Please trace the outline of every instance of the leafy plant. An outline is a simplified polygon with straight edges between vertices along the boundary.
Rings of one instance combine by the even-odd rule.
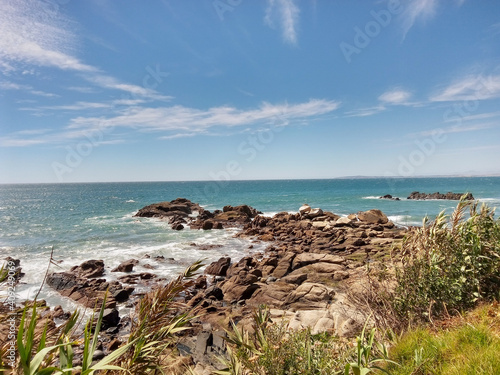
[[[350,362],[345,365],[344,372],[345,375],[349,375],[351,372],[355,375],[365,375],[376,370],[378,370],[389,374],[389,372],[376,364],[381,363],[379,362],[390,363],[395,365],[399,365],[395,362],[390,360],[386,346],[381,343],[375,342],[376,329],[372,328],[368,336],[365,337],[366,323],[363,329],[361,335],[356,338],[357,345],[356,346],[356,359],[354,362]]]
[[[73,313],[67,322],[62,326],[61,333],[55,345],[47,346],[47,324],[45,325],[42,333],[39,338],[35,337],[36,327],[40,317],[37,313],[37,304],[34,300],[29,321],[27,315],[29,306],[24,307],[17,337],[17,346],[19,354],[19,367],[24,375],[43,375],[71,373],[78,370],[81,375],[90,375],[99,370],[122,370],[121,367],[109,364],[128,351],[133,342],[117,349],[105,357],[96,364],[92,365],[93,356],[97,347],[99,333],[102,322],[106,299],[105,297],[99,313],[93,335],[90,333],[94,318],[86,325],[84,333],[84,342],[83,361],[81,366],[73,367],[73,346],[77,344],[70,339],[70,332],[76,324],[79,315],[78,312]],[[59,358],[60,366],[56,367],[53,363],[53,353],[59,348]]]
[[[448,216],[442,211],[432,223],[426,217],[421,228],[415,228],[408,234],[403,243],[403,265],[396,271],[397,284],[393,306],[401,319],[409,321],[430,321],[434,318],[475,306],[479,300],[497,298],[500,284],[500,221],[494,219],[494,211],[483,204],[479,210],[477,204],[461,199],[452,215]],[[469,209],[469,216],[466,220],[466,209]]]

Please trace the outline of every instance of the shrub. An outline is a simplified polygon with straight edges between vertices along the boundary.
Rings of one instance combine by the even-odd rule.
[[[402,267],[397,268],[396,273],[397,285],[395,290],[394,309],[401,319],[408,321],[424,321],[473,307],[478,301],[498,297],[500,282],[500,221],[494,219],[494,211],[484,205],[478,210],[477,203],[461,200],[452,215],[448,217],[443,211],[431,223],[426,217],[421,228],[413,228],[403,242],[403,250]],[[470,216],[466,219],[466,208],[470,209]]]

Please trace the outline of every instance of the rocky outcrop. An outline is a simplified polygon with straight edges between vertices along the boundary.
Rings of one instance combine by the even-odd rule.
[[[162,202],[149,205],[139,210],[134,216],[141,217],[152,217],[163,218],[167,217],[176,218],[183,218],[188,216],[195,211],[200,213],[204,211],[204,210],[199,204],[191,202],[190,200],[183,198],[178,198],[169,202]]]
[[[401,199],[398,197],[393,197],[392,195],[388,194],[385,195],[378,198],[380,199],[384,199],[391,200],[399,201]]]
[[[417,191],[413,191],[406,199],[419,200],[439,199],[450,200],[460,200],[465,195],[465,200],[474,200],[473,194],[469,193],[464,194],[462,193],[454,193],[450,192],[443,194],[437,192],[429,194],[427,193],[421,193]]]
[[[174,230],[183,230],[187,225],[192,229],[200,229],[205,230],[220,229],[234,227],[240,227],[249,222],[261,212],[247,205],[231,206],[225,206],[222,211],[218,210],[211,212],[202,208],[200,205],[184,198],[178,198],[170,202],[161,202],[144,207],[137,212],[134,216],[141,217],[153,217],[167,220]]]
[[[147,273],[131,274],[134,265],[138,264],[138,260],[132,259],[122,263],[111,272],[125,272],[129,274],[118,278],[118,281],[106,281],[106,279],[100,277],[104,275],[105,271],[104,261],[100,260],[88,260],[77,266],[72,267],[69,271],[49,274],[47,278],[47,284],[64,296],[69,298],[86,307],[95,308],[101,304],[104,298],[105,293],[108,292],[106,304],[106,308],[114,308],[118,303],[122,303],[128,301],[130,296],[134,290],[134,286],[121,284],[135,284],[142,280],[147,280],[154,279],[156,275]]]
[[[361,282],[365,279],[366,263],[383,257],[386,249],[390,248],[396,251],[405,233],[405,229],[396,227],[381,210],[369,210],[343,217],[304,205],[297,214],[283,212],[271,217],[257,215],[254,220],[246,224],[239,236],[270,241],[265,253],[255,257],[246,257],[235,263],[226,256],[206,267],[208,288],[195,290],[188,299],[191,306],[198,306],[204,324],[212,324],[215,329],[221,329],[218,322],[234,319],[245,325],[252,310],[262,305],[267,305],[276,319],[285,317],[291,329],[310,327],[316,333],[328,330],[343,336],[355,335],[363,325],[367,317],[360,314],[346,296],[349,292],[362,293]]]

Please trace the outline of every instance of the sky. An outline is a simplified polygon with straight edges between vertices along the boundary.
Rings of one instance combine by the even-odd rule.
[[[493,0],[391,0],[387,1],[303,0],[120,0],[0,0],[0,183],[35,183],[333,178],[347,176],[371,176],[500,175],[500,2]]]

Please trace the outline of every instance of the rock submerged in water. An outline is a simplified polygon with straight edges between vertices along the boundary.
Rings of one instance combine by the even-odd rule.
[[[156,217],[161,218],[177,216],[181,218],[187,217],[195,211],[202,213],[204,210],[199,204],[191,202],[190,200],[183,198],[178,198],[169,202],[162,202],[149,205],[142,208],[133,216],[140,217]]]
[[[381,199],[394,200],[398,201],[401,199],[398,197],[393,197],[392,195],[388,194],[385,195],[378,198]]]
[[[445,194],[442,194],[438,192],[427,194],[429,193],[422,193],[415,191],[409,195],[407,199],[418,200],[438,199],[449,200],[460,200],[464,195],[466,200],[474,200],[473,194],[469,193],[464,194],[462,193],[455,193],[449,192]]]
[[[474,200],[473,194],[469,193],[464,194],[460,193],[455,193],[449,192],[445,194],[442,194],[438,192],[432,193],[421,193],[417,191],[413,191],[407,198],[409,200],[429,200],[433,199],[452,200],[459,200],[465,195],[465,200]],[[388,194],[379,197],[379,199],[382,199],[399,201],[401,199]]]
[[[211,212],[201,207],[198,203],[194,203],[187,199],[183,198],[178,198],[169,202],[162,202],[149,205],[140,209],[134,216],[139,217],[151,217],[163,219],[167,219],[174,230],[183,230],[187,224],[191,229],[201,229],[205,230],[218,229],[241,226],[250,222],[253,218],[263,213],[247,205],[231,206],[230,205],[224,206],[222,211],[218,210]]]

